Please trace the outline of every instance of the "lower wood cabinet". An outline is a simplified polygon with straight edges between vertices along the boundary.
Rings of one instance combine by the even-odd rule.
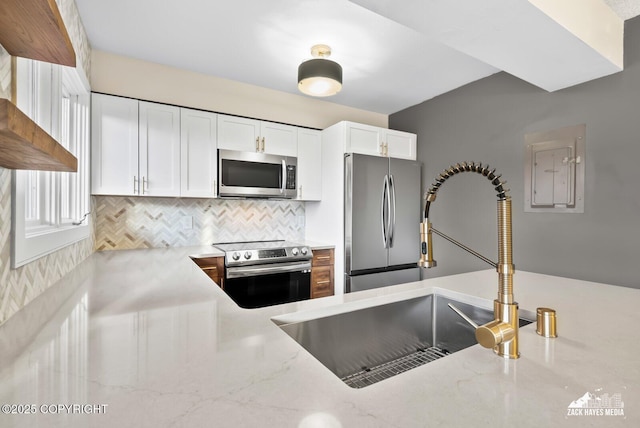
[[[322,250],[313,250],[313,255],[311,275],[311,298],[319,298],[334,295],[334,249],[324,249]]]
[[[318,298],[334,295],[334,249],[324,249],[322,250],[313,250],[313,256],[311,274],[311,298]],[[224,289],[225,265],[225,261],[224,257],[192,257],[192,259],[220,288]]]
[[[202,257],[200,258],[192,257],[192,259],[214,282],[224,290],[224,277],[225,261],[224,257]]]

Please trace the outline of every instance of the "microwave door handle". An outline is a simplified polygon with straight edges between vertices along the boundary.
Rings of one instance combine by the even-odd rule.
[[[282,177],[281,194],[284,194],[285,191],[286,181],[287,172],[286,167],[286,162],[283,158],[282,163]]]

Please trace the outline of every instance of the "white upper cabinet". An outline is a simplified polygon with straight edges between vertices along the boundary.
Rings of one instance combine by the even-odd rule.
[[[218,115],[218,148],[223,149],[242,151],[259,151],[260,125],[260,121],[252,119],[222,115]]]
[[[296,157],[298,150],[298,128],[293,126],[267,122],[261,122],[261,141],[261,151],[265,153],[287,156]]]
[[[92,94],[92,121],[91,156],[92,194],[137,195],[139,190],[138,159],[138,101],[133,99],[97,94]]]
[[[285,156],[298,157],[298,200],[321,200],[321,132],[293,126],[238,117],[109,95],[92,94],[92,195],[116,195],[213,198],[217,197],[218,159],[217,152],[219,148],[239,151],[260,152]]]
[[[92,193],[108,195],[167,196],[180,196],[180,108],[161,104],[144,102],[133,99],[99,94],[92,94]]]
[[[322,156],[321,131],[299,128],[297,134],[298,156],[297,155],[298,185],[297,199],[308,201],[320,201],[322,194],[322,167],[321,160]]]
[[[261,121],[252,119],[223,115],[218,115],[218,148],[231,150],[255,152],[261,152],[289,156],[296,156],[297,152],[297,128],[293,126]]]
[[[209,112],[181,108],[181,187],[180,196],[187,197],[202,197],[207,198],[216,197],[217,187],[217,114]]]
[[[139,169],[141,178],[141,195],[150,196],[180,196],[180,108],[168,105],[139,101],[139,152],[140,156]]]
[[[382,128],[361,124],[349,122],[346,122],[346,131],[347,133],[345,143],[346,143],[345,152],[348,153],[357,153],[382,156],[384,155],[382,140]]]
[[[415,160],[417,159],[417,138],[416,134],[392,130],[386,130],[383,135],[383,139],[388,157]]]
[[[345,149],[346,154],[351,152],[377,156],[382,156],[415,160],[417,155],[416,151],[417,139],[415,134],[405,132],[386,129],[368,125],[349,122],[345,122],[346,132]]]

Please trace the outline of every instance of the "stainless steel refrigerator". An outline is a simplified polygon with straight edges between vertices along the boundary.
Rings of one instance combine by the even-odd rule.
[[[421,182],[420,162],[350,153],[345,155],[345,214],[345,293],[420,280],[420,271],[416,264],[420,254],[419,229],[421,210],[420,186]]]

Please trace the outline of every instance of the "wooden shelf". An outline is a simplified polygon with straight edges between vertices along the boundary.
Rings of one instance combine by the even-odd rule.
[[[10,169],[61,171],[77,172],[77,159],[61,145],[7,99],[0,99],[0,166]]]
[[[74,67],[76,66],[76,55],[60,13],[54,0],[1,0],[0,5],[0,43],[11,55]]]

